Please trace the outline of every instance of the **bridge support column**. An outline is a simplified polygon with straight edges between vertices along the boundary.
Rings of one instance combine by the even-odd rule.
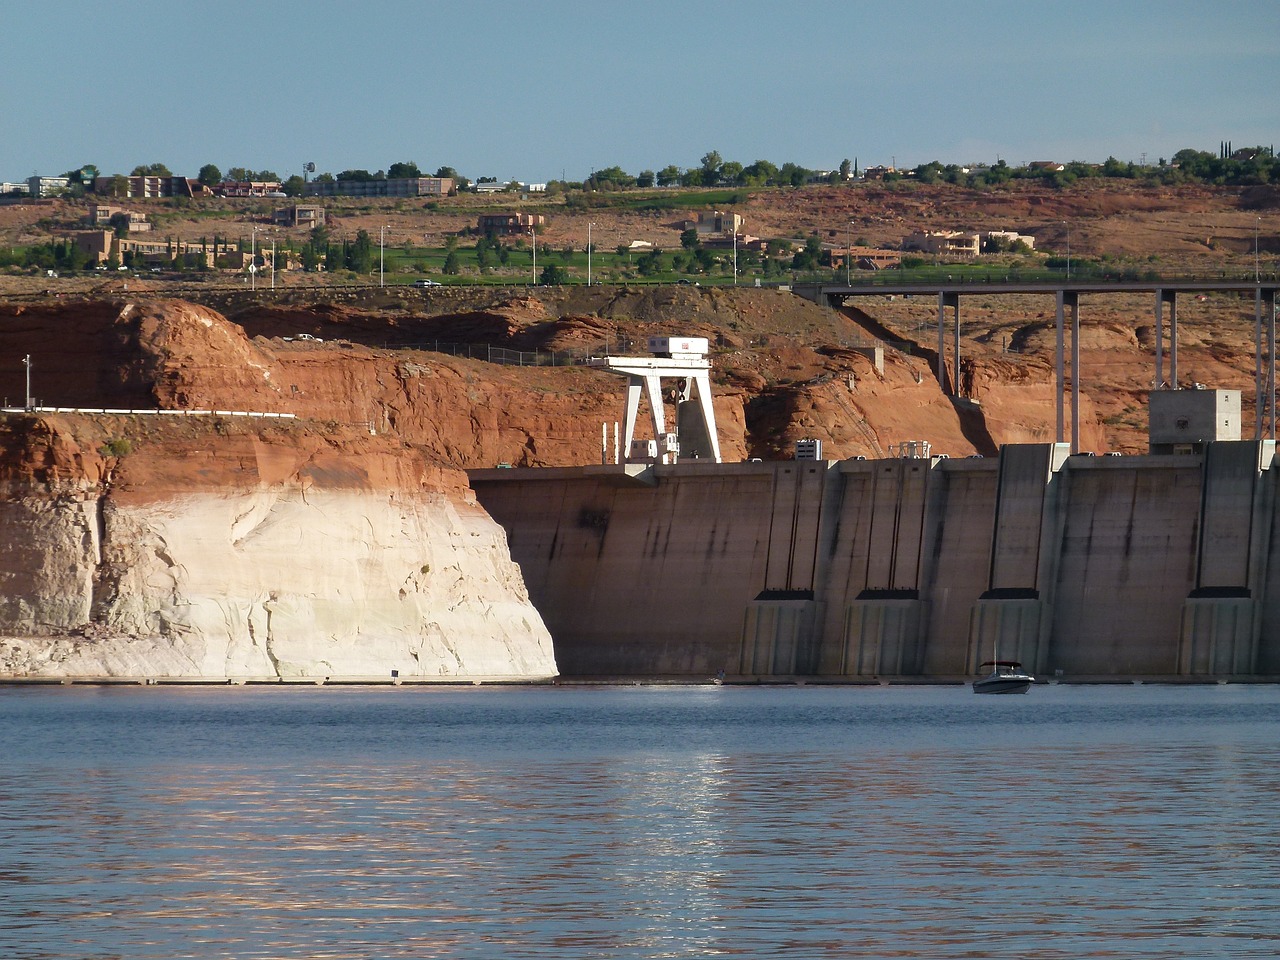
[[[1065,341],[1064,326],[1065,312],[1069,307],[1072,318],[1072,421],[1071,453],[1079,452],[1079,322],[1079,293],[1059,289],[1057,295],[1056,318],[1056,356],[1055,360],[1057,393],[1056,402],[1056,443],[1066,442],[1065,431]]]

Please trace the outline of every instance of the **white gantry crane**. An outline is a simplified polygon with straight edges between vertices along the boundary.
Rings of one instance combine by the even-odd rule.
[[[587,364],[628,378],[624,420],[623,447],[627,462],[650,462],[673,463],[680,459],[705,459],[721,463],[709,378],[708,342],[707,338],[664,336],[648,338],[648,347],[652,357],[604,357],[588,359]],[[664,377],[679,380],[676,390],[676,421],[673,432],[667,432],[661,382]],[[653,427],[654,441],[635,441],[636,423],[642,391],[648,399]]]

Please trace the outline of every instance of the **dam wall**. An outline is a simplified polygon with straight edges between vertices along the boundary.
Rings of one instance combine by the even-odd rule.
[[[1280,676],[1280,521],[1275,512],[1274,442],[1234,441],[1208,444],[1201,454],[1111,457],[1070,456],[1063,444],[1007,444],[997,457],[767,462],[473,471],[470,480],[483,507],[506,529],[512,554],[552,635],[557,663],[564,676],[808,677],[851,680],[969,676],[990,659],[1013,659],[1050,678]]]

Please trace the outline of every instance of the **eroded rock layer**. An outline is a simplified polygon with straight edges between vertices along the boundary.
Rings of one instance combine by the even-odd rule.
[[[461,472],[442,467],[397,440],[290,423],[215,416],[110,416],[10,414],[0,428],[4,453],[0,509],[0,663],[0,674],[9,676],[187,678],[389,678],[514,677],[547,677],[556,673],[550,638],[528,596],[500,529],[476,503]]]

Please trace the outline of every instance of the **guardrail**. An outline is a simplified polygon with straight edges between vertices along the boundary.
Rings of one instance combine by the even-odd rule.
[[[51,407],[42,406],[20,407],[0,406],[0,413],[57,413],[107,415],[154,415],[177,416],[220,416],[275,419],[296,419],[296,413],[218,410],[181,410],[117,408]]]

